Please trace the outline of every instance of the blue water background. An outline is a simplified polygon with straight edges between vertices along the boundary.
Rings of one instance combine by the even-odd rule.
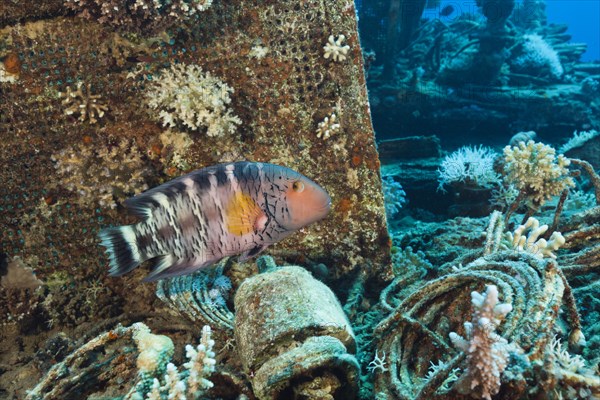
[[[546,12],[549,23],[563,24],[567,24],[569,28],[567,32],[572,36],[571,42],[588,44],[587,52],[582,57],[582,61],[589,61],[600,60],[600,0],[546,0]],[[450,22],[463,12],[477,13],[477,7],[474,0],[442,0],[439,6],[434,8],[425,10],[423,16],[426,18],[439,18],[444,21]],[[440,11],[444,9],[448,5],[452,6],[454,10],[449,16],[440,16]],[[522,1],[517,0],[516,8],[521,5]]]

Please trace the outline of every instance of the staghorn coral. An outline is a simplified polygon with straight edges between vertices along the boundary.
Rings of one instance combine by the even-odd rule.
[[[148,106],[154,110],[159,110],[157,117],[164,126],[174,127],[179,125],[194,131],[204,129],[209,137],[221,136],[227,133],[234,133],[237,125],[241,124],[241,120],[236,116],[232,114],[228,107],[231,102],[230,95],[234,90],[218,78],[203,72],[201,67],[196,65],[173,65],[168,69],[163,71],[161,75],[148,89],[145,95]]]
[[[85,90],[83,90],[83,82],[78,82],[76,89],[74,91],[71,87],[67,87],[66,93],[62,93],[60,94],[63,99],[62,104],[68,107],[64,110],[64,114],[68,116],[78,116],[78,120],[83,122],[87,119],[91,125],[98,122],[98,119],[103,117],[108,109],[108,106],[101,101],[101,96],[92,94],[91,84],[89,83],[85,85]]]
[[[123,200],[134,194],[144,191],[148,188],[148,179],[153,174],[135,141],[127,139],[121,139],[117,141],[110,141],[104,145],[94,147],[81,144],[73,145],[62,150],[52,156],[58,176],[61,178],[60,184],[78,195],[79,202],[83,204],[96,201],[103,207],[115,208],[118,202]]]
[[[166,336],[152,334],[150,330],[144,323],[138,322],[128,327],[118,326],[93,338],[76,349],[61,362],[53,366],[34,388],[28,391],[26,400],[85,398],[85,394],[114,380],[127,379],[130,371],[138,367],[138,381],[129,391],[124,398],[130,400],[174,398],[181,399],[182,397],[167,397],[176,393],[182,393],[189,399],[200,399],[213,384],[206,378],[214,371],[215,360],[214,342],[211,338],[211,329],[207,326],[203,327],[200,343],[194,350],[191,345],[187,347],[188,362],[184,363],[184,371],[180,373],[170,361],[174,350],[173,342]],[[160,383],[155,389],[155,381]]]
[[[78,12],[80,16],[105,24],[123,31],[135,32],[154,33],[160,30],[166,29],[176,24],[185,22],[196,17],[212,5],[212,0],[137,0],[124,2],[116,0],[105,1],[101,0],[64,0],[65,6]]]
[[[494,285],[489,285],[483,295],[475,291],[471,293],[473,308],[472,322],[464,322],[466,339],[454,332],[450,332],[449,336],[453,345],[466,354],[467,367],[456,383],[457,388],[461,393],[470,394],[476,398],[483,398],[491,400],[491,396],[497,393],[501,384],[501,376],[507,365],[510,352],[516,352],[520,350],[513,344],[509,344],[507,340],[494,332],[506,315],[512,310],[512,306],[506,303],[498,304],[498,288]]]

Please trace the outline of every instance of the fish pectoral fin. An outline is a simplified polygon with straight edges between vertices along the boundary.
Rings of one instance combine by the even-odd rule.
[[[226,227],[228,232],[237,236],[241,236],[263,228],[268,218],[264,212],[251,196],[241,192],[234,194],[225,209]]]
[[[264,245],[258,245],[249,250],[246,251],[239,256],[238,261],[239,263],[244,262],[253,257],[254,257],[259,254],[263,251],[268,247],[268,243]]]
[[[154,257],[151,261],[152,265],[152,272],[142,280],[145,282],[150,282],[162,279],[183,275],[185,275],[202,268],[207,267],[219,260],[210,260],[200,263],[193,263],[188,260],[181,260],[170,254]]]

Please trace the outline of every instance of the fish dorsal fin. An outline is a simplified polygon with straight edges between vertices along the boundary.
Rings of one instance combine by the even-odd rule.
[[[251,196],[248,195],[241,192],[234,194],[225,209],[226,225],[228,232],[234,235],[241,236],[252,232],[259,229],[264,226],[266,217],[264,212]]]

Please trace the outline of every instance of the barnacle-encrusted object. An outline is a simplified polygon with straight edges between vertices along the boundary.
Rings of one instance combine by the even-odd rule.
[[[523,349],[523,354],[511,357],[502,376],[497,399],[514,399],[531,389],[523,374],[535,374],[537,370],[530,368],[530,363],[544,362],[547,347],[553,337],[559,308],[565,306],[567,319],[570,324],[570,343],[582,339],[579,318],[571,304],[572,298],[565,288],[564,277],[554,260],[547,258],[541,259],[527,252],[519,253],[504,251],[494,253],[478,259],[439,278],[424,284],[407,294],[401,291],[402,277],[397,278],[382,294],[382,302],[386,305],[395,305],[393,312],[376,327],[375,334],[379,353],[384,352],[390,361],[387,371],[376,374],[376,392],[382,392],[395,399],[432,399],[463,398],[452,387],[449,392],[444,387],[450,375],[457,367],[464,371],[467,366],[465,354],[457,351],[449,343],[449,332],[455,332],[462,336],[469,336],[464,329],[464,322],[470,318],[467,312],[471,292],[481,290],[483,284],[495,285],[504,302],[512,304],[512,310],[498,329],[497,335]],[[560,376],[554,376],[552,380],[542,381],[540,377],[530,376],[526,378],[540,382],[541,390],[550,390],[560,383]],[[435,364],[441,361],[445,365],[426,377],[431,361]],[[580,379],[578,384],[583,388],[587,383]],[[472,382],[463,382],[461,386],[469,387]]]
[[[86,84],[84,90],[83,82],[78,82],[76,89],[74,91],[71,87],[67,87],[66,93],[61,93],[61,97],[63,97],[62,104],[68,107],[64,110],[64,114],[70,116],[78,116],[78,120],[83,122],[87,119],[91,125],[98,122],[98,119],[103,117],[108,109],[108,107],[102,100],[101,96],[92,94],[91,83]]]
[[[158,281],[156,293],[157,297],[183,315],[194,321],[199,320],[228,331],[233,330],[234,315],[227,307],[226,300],[231,284],[228,278],[220,274],[220,270],[217,268],[211,271],[201,270],[193,274],[166,279]]]
[[[327,398],[352,399],[356,396],[359,365],[353,354],[355,347],[354,335],[339,303],[330,289],[315,279],[305,269],[295,266],[285,266],[268,271],[245,280],[239,288],[235,297],[236,314],[235,325],[235,335],[239,353],[245,372],[250,375],[255,395],[260,399],[282,399],[293,393],[303,393],[308,396],[299,398]],[[311,397],[318,393],[320,397]]]
[[[151,33],[191,19],[207,9],[212,5],[212,0],[138,0],[125,2],[117,0],[65,0],[65,6],[78,12],[83,17],[88,18],[124,31],[141,32]]]
[[[53,366],[39,383],[32,389],[27,392],[26,400],[55,400],[71,398],[80,398],[90,387],[103,385],[118,377],[126,366],[133,367],[134,362],[133,353],[126,354],[121,357],[116,356],[122,354],[127,342],[131,342],[140,329],[148,328],[143,324],[134,324],[126,328],[120,325],[115,328],[97,336],[75,350],[61,362]]]

